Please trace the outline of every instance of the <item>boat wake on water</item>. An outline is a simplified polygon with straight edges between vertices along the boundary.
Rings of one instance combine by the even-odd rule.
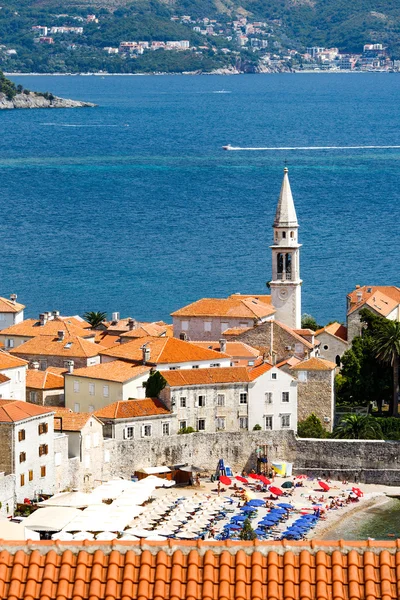
[[[286,147],[238,147],[232,146],[229,144],[223,147],[224,150],[233,151],[308,151],[331,150],[347,150],[370,149],[400,149],[400,145],[372,145],[350,146],[308,146]]]

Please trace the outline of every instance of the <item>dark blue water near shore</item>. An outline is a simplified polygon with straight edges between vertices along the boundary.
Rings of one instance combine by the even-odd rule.
[[[400,150],[357,150],[277,152],[224,152],[220,146],[229,143],[240,146],[400,145],[400,77],[394,74],[311,74],[226,77],[13,77],[27,87],[98,103],[97,109],[71,110],[0,111],[0,296],[16,291],[31,315],[43,310],[60,309],[64,314],[95,310],[116,311],[143,319],[167,318],[170,311],[203,296],[221,296],[234,292],[263,292],[271,271],[270,258],[271,226],[279,190],[284,160],[288,160],[292,186],[301,227],[303,295],[303,310],[314,314],[320,322],[345,318],[345,295],[356,283],[399,284],[399,260]],[[214,93],[223,89],[231,93]]]

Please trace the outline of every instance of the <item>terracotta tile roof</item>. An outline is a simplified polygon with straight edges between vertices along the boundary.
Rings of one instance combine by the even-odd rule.
[[[139,338],[148,336],[152,336],[156,337],[165,336],[167,331],[167,325],[160,325],[156,323],[138,323],[137,327],[122,334],[121,333],[121,337],[126,338]]]
[[[11,381],[11,379],[5,375],[1,373],[0,374],[0,384],[10,381]]]
[[[81,431],[91,418],[93,418],[99,421],[96,416],[92,413],[76,412],[61,410],[57,407],[51,407],[55,411],[54,420],[54,430],[59,432],[62,428],[62,431]],[[62,417],[62,424],[59,418],[56,417]]]
[[[337,368],[336,364],[325,359],[314,357],[312,357],[304,361],[298,363],[292,367],[292,370],[325,371],[331,371]]]
[[[82,357],[92,357],[96,356],[104,349],[101,345],[74,335],[65,335],[64,340],[59,340],[58,337],[46,336],[39,336],[32,338],[11,351],[13,355],[19,355],[28,356],[32,355],[41,356],[59,356],[67,358]]]
[[[53,409],[48,407],[44,407],[17,400],[0,400],[0,422],[5,423],[18,422],[29,418],[52,413]]]
[[[300,363],[301,361],[301,360],[294,356],[293,356],[289,358],[280,362],[280,363],[275,366],[279,368],[282,366],[287,365],[291,367],[292,367]]]
[[[118,347],[102,351],[100,354],[124,359],[137,362],[142,362],[142,351],[141,347],[145,344],[150,350],[150,358],[148,362],[154,364],[183,363],[181,362],[196,361],[217,360],[220,358],[231,358],[226,354],[198,347],[188,342],[176,338],[162,337],[148,337],[134,340],[122,344]]]
[[[236,294],[232,294],[228,297],[238,299],[245,299],[254,298],[258,300],[264,304],[271,305],[272,305],[272,300],[271,295],[247,294],[234,293]]]
[[[347,341],[347,328],[343,325],[337,322],[334,322],[316,331],[315,334],[317,336],[324,332],[326,332],[345,341]]]
[[[306,337],[310,336],[315,335],[315,331],[311,329],[307,328],[301,328],[299,329],[293,329],[294,332],[301,336],[306,336]]]
[[[109,543],[92,541],[78,542],[3,542],[0,563],[0,596],[9,600],[63,599],[68,600],[262,600],[398,600],[400,585],[400,540],[384,542],[321,542],[178,542],[174,540],[166,543],[140,541],[127,543],[119,540]]]
[[[33,319],[27,319],[17,324],[11,326],[0,331],[1,335],[26,337],[47,336],[55,336],[58,332],[62,330],[66,332],[66,334],[77,335],[83,337],[94,337],[95,333],[86,328],[91,326],[85,322],[79,322],[76,318],[58,317],[57,318],[49,320],[43,325],[40,325],[40,321]]]
[[[28,364],[26,360],[13,356],[6,352],[0,349],[0,370],[6,370],[12,368],[20,367]]]
[[[257,357],[261,354],[259,351],[251,346],[243,342],[233,342],[227,341],[226,346],[226,354],[234,358],[238,357],[249,358],[249,359]],[[198,346],[206,349],[210,349],[215,351],[220,352],[220,345],[219,341],[191,341],[190,343],[194,344]]]
[[[120,338],[118,335],[110,335],[105,331],[96,331],[95,334],[95,343],[102,345],[104,348],[108,348],[116,346],[120,344],[121,343]]]
[[[196,385],[207,385],[231,383],[247,383],[254,380],[272,368],[272,365],[265,363],[256,367],[225,367],[213,368],[191,369],[183,369],[168,371],[163,371],[162,374],[170,387],[176,387]]]
[[[234,336],[239,335],[253,328],[249,327],[242,328],[238,327],[231,327],[233,328],[229,328],[222,332],[222,335],[225,336]]]
[[[119,401],[111,404],[93,413],[100,419],[126,419],[159,415],[170,415],[171,413],[161,401],[157,399],[147,398],[146,399],[140,400],[133,399],[124,401]]]
[[[11,301],[11,300],[6,298],[0,297],[0,313],[15,313],[19,312],[25,308],[25,306],[19,303]]]
[[[43,371],[34,369],[28,369],[26,373],[26,387],[29,388],[45,390],[54,389],[64,389],[64,377],[58,373],[54,373],[51,367]]]
[[[83,377],[102,380],[118,382],[122,383],[133,379],[152,370],[149,366],[134,364],[120,360],[116,360],[114,361],[77,369],[70,376],[68,373],[67,377]]]
[[[262,318],[274,314],[275,310],[272,306],[264,303],[252,296],[238,297],[234,295],[227,298],[204,298],[197,301],[172,313],[171,316],[214,317],[249,318]]]
[[[396,307],[400,302],[400,288],[393,286],[360,286],[350,293],[349,293],[347,297],[350,303],[348,314],[350,314],[368,302],[372,298],[376,296],[378,303],[377,305],[382,307],[379,310],[373,306],[374,302],[373,299],[369,305],[385,317],[392,310],[387,311],[389,306]],[[361,295],[361,300],[357,299],[359,295]]]

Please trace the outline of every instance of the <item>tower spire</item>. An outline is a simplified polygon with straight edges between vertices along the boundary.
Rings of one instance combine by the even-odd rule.
[[[298,227],[298,223],[288,175],[288,168],[284,167],[284,175],[274,221],[274,227]]]

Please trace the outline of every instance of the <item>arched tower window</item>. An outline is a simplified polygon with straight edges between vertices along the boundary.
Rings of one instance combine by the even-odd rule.
[[[287,279],[291,279],[292,267],[292,256],[290,253],[286,253],[285,258],[285,267],[286,275]]]
[[[282,253],[278,253],[277,256],[277,271],[278,275],[281,274],[283,274],[284,266],[284,254]],[[280,278],[282,278],[281,276]]]
[[[294,231],[291,231],[290,234],[290,238],[293,239],[294,237]]]
[[[284,230],[282,233],[282,238],[285,239],[286,237],[286,233]]]

